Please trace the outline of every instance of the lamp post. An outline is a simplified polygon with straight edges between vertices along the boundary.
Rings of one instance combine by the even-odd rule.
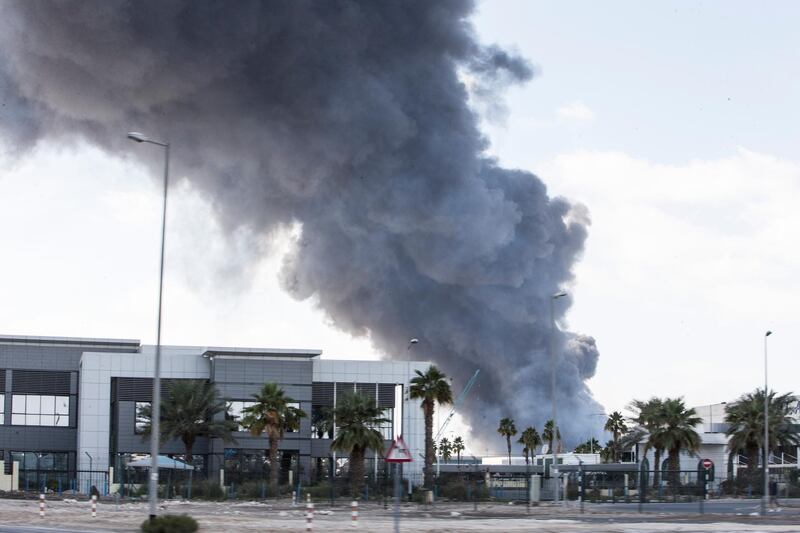
[[[158,300],[157,328],[151,412],[151,462],[149,480],[149,516],[151,521],[156,518],[157,509],[158,467],[160,424],[160,399],[161,394],[160,379],[161,337],[162,308],[165,237],[169,166],[170,144],[165,142],[161,142],[147,138],[143,133],[131,132],[126,137],[136,142],[153,144],[164,148],[164,165],[163,198],[160,256]]]
[[[768,368],[767,363],[767,338],[773,333],[768,330],[764,336],[764,380],[765,385],[764,390],[764,438],[763,453],[764,457],[763,472],[763,491],[761,507],[761,512],[762,516],[766,515],[766,509],[769,496],[769,429],[768,406],[769,401],[768,390],[768,376],[767,372]]]
[[[594,450],[593,446],[594,442],[594,432],[592,428],[592,433],[590,439],[590,450],[592,454],[594,454]],[[594,414],[589,415],[593,417],[597,416],[602,417],[607,417],[606,413],[592,413]],[[598,442],[598,446],[602,446],[602,444]]]
[[[566,292],[562,291],[552,295],[549,300],[550,314],[550,328],[551,332],[549,345],[551,353],[551,391],[553,430],[553,442],[557,441],[558,432],[557,417],[556,384],[556,364],[555,331],[554,304],[556,299],[566,296]],[[558,473],[556,448],[554,445],[551,451],[552,456],[551,477],[553,479],[554,495],[554,503],[558,503],[559,491],[557,473]]]

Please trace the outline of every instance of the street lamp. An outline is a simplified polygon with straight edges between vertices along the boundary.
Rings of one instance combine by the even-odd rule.
[[[769,468],[768,464],[769,458],[769,431],[768,404],[769,398],[768,394],[767,365],[767,338],[773,333],[768,330],[764,336],[764,365],[765,373],[764,377],[765,381],[764,394],[764,454],[763,475],[764,479],[763,484],[763,491],[761,509],[762,516],[766,514],[767,498],[769,498]]]
[[[138,132],[128,132],[127,137],[135,142],[153,144],[164,148],[165,157],[164,162],[163,201],[161,235],[160,260],[158,299],[157,328],[153,385],[151,409],[151,461],[149,481],[149,516],[151,521],[156,518],[157,508],[158,467],[160,425],[160,399],[161,394],[160,379],[161,339],[162,307],[165,237],[170,148],[169,143],[153,140]]]
[[[550,314],[550,326],[551,332],[549,345],[551,353],[551,389],[553,432],[553,442],[557,441],[558,430],[557,419],[556,384],[556,367],[555,330],[554,305],[555,300],[567,296],[566,292],[561,291],[552,295],[549,300]],[[554,445],[551,451],[552,457],[551,476],[553,480],[554,492],[554,503],[558,503],[559,490],[558,486],[557,469],[557,459],[556,448]]]

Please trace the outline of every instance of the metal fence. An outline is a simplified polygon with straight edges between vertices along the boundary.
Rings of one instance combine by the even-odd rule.
[[[219,471],[160,469],[159,494],[160,498],[227,499],[305,498],[308,493],[315,501],[347,506],[353,499],[389,504],[394,497],[395,474],[401,478],[401,496],[404,501],[427,502],[431,492],[433,501],[471,502],[476,506],[483,502],[512,502],[533,504],[553,500],[556,486],[561,499],[577,502],[602,503],[699,502],[732,494],[760,497],[761,477],[739,476],[734,483],[714,481],[702,470],[668,471],[638,471],[635,465],[587,465],[586,469],[562,465],[559,479],[549,477],[548,472],[489,472],[474,464],[464,471],[442,472],[434,477],[431,491],[424,490],[424,475],[404,473],[401,468],[379,461],[377,465],[368,462],[362,488],[354,493],[347,469],[330,462],[308,474],[297,466],[290,472],[283,468],[277,493],[270,488],[268,470],[228,472],[223,469],[222,482]],[[19,490],[63,494],[118,494],[125,498],[146,498],[148,469],[121,468],[111,481],[106,471],[19,470]],[[780,480],[780,495],[787,495],[800,490],[798,475]]]
[[[19,469],[19,491],[62,494],[92,494],[105,495],[109,494],[110,488],[108,477],[108,472],[102,471],[78,470],[55,470],[33,469]]]

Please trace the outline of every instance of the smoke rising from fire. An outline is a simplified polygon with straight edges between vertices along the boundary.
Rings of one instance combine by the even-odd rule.
[[[113,154],[132,153],[124,132],[136,130],[173,142],[174,168],[210,197],[221,221],[231,231],[242,226],[262,234],[299,222],[303,230],[282,268],[282,286],[299,300],[313,296],[338,327],[355,335],[367,335],[386,355],[404,357],[408,338],[420,338],[413,357],[433,360],[453,379],[456,393],[476,367],[483,371],[463,413],[479,434],[491,434],[500,416],[514,416],[518,426],[541,425],[550,417],[549,382],[550,296],[573,280],[572,268],[583,249],[589,222],[584,208],[548,195],[544,183],[527,171],[504,169],[489,157],[464,78],[468,76],[480,98],[497,102],[503,86],[532,78],[529,62],[497,47],[479,44],[469,21],[474,5],[465,0],[235,2],[177,0],[5,1],[0,29],[0,131],[6,148],[18,152],[40,140],[64,143],[79,136]],[[557,330],[560,425],[568,442],[581,438],[598,407],[584,381],[594,374],[598,355],[593,338]],[[570,303],[562,298],[555,307],[556,318],[562,317]],[[155,167],[159,162],[138,149],[135,155]]]

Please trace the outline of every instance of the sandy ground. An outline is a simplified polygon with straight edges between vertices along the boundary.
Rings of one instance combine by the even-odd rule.
[[[548,533],[577,532],[640,533],[653,532],[800,532],[800,524],[749,517],[726,518],[719,516],[689,516],[654,514],[642,515],[603,511],[592,511],[580,516],[575,509],[562,510],[550,507],[534,507],[528,512],[524,505],[515,506],[482,504],[476,513],[470,504],[438,504],[430,510],[418,505],[404,505],[401,511],[401,531],[428,532],[494,531],[499,532],[535,531]],[[137,531],[139,525],[147,515],[147,503],[127,503],[117,506],[112,502],[100,502],[96,519],[91,517],[90,502],[80,500],[47,501],[45,519],[38,516],[38,501],[3,499],[0,503],[0,524],[62,529],[101,531]],[[306,531],[305,509],[282,503],[275,504],[258,502],[191,502],[170,501],[162,504],[160,513],[188,514],[196,518],[204,532]],[[315,509],[314,530],[326,532],[352,532],[350,509],[343,505],[330,509],[323,503]],[[392,507],[385,511],[382,505],[366,504],[359,507],[358,531],[387,533],[394,530]]]

